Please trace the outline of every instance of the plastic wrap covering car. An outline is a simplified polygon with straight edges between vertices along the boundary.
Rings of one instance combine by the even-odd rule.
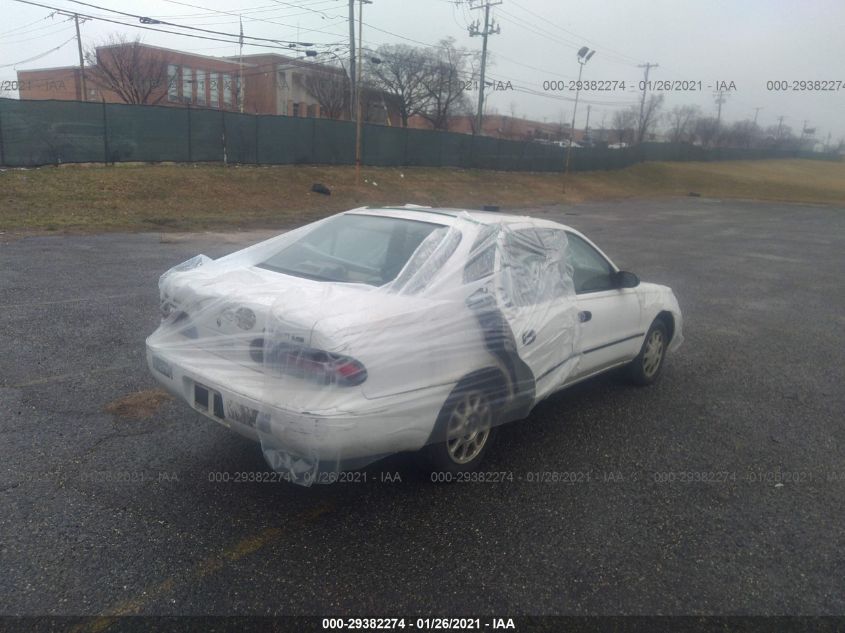
[[[482,222],[465,213],[438,216],[421,213],[418,220],[360,209],[328,218],[214,261],[200,255],[166,272],[160,280],[162,323],[147,341],[149,366],[160,381],[200,412],[259,442],[268,464],[294,482],[307,485],[334,481],[342,470],[359,467],[392,453],[418,450],[432,443],[447,443],[457,456],[470,452],[473,439],[496,425],[524,417],[539,400],[561,386],[580,358],[580,327],[565,232],[539,228],[533,222]]]
[[[668,312],[672,315],[670,338],[667,351],[674,352],[681,346],[684,340],[683,333],[683,317],[675,294],[669,287],[651,283],[641,285],[640,290],[637,294],[640,304],[640,309],[645,323],[651,323],[661,312]]]

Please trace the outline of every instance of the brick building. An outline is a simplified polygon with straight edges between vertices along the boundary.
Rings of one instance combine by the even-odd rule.
[[[260,54],[237,57],[212,57],[136,43],[128,43],[97,47],[97,66],[115,70],[130,55],[134,55],[134,64],[146,64],[149,93],[144,103],[174,107],[212,108],[235,111],[241,110],[240,95],[245,113],[311,117],[348,118],[347,84],[343,71],[335,67],[276,54]],[[81,74],[77,66],[17,71],[20,99],[83,100]],[[364,120],[372,122],[396,125],[400,119],[391,97],[378,91],[365,89],[362,93]],[[114,103],[127,102],[121,94],[97,84],[98,67],[87,67],[85,71],[87,93],[84,100]],[[243,85],[239,91],[241,76]]]

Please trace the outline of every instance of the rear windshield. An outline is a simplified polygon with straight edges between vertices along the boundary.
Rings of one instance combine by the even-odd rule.
[[[323,281],[359,283],[379,286],[394,280],[423,240],[442,225],[405,219],[353,214],[345,214],[331,219],[267,259],[259,267],[294,276]]]

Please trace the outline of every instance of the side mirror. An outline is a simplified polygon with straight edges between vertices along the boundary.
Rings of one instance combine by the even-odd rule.
[[[632,288],[636,287],[641,283],[637,275],[631,272],[625,271],[617,271],[613,276],[614,288]]]

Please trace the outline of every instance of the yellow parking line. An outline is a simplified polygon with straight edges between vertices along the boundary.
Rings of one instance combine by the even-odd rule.
[[[257,534],[246,538],[217,554],[200,561],[184,576],[183,581],[187,582],[205,577],[224,568],[227,564],[245,557],[282,538],[286,532],[282,528],[272,527],[263,530]],[[81,624],[71,629],[71,633],[99,633],[109,628],[122,616],[136,615],[147,603],[171,592],[177,585],[177,579],[172,576],[143,591],[141,595],[118,604],[109,609],[92,621]],[[303,522],[310,522],[331,511],[332,507],[327,503],[294,517]]]

